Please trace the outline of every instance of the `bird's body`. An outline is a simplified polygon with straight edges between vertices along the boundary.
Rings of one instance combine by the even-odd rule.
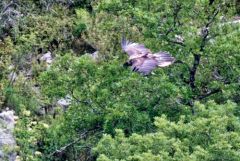
[[[168,66],[174,62],[175,60],[176,59],[169,54],[170,53],[164,52],[159,52],[154,54],[142,44],[134,43],[128,41],[124,39],[122,41],[122,49],[129,55],[129,59],[127,63],[125,63],[125,65],[130,66],[133,71],[136,71],[145,75],[147,75],[153,70],[158,67],[164,67]]]

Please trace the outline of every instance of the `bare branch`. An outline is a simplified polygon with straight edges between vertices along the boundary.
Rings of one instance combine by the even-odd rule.
[[[174,23],[173,21],[174,25],[173,23],[174,27],[178,24],[176,23],[180,24],[179,19],[178,21],[178,16],[180,11],[182,7],[181,5],[176,2],[178,1],[175,1],[174,6],[173,15]]]
[[[214,89],[207,93],[203,95],[197,97],[196,99],[201,100],[210,96],[217,93],[221,92],[223,91],[219,88],[215,89]]]
[[[180,25],[180,22],[178,18],[180,16],[178,16],[182,8],[182,7],[179,3],[178,4],[176,0],[173,7],[173,26],[166,31],[163,35],[164,35],[164,40],[170,43],[182,46],[184,47],[185,45],[183,42],[172,39],[169,39],[167,36],[172,32],[174,32],[174,28],[178,25]]]
[[[182,46],[183,47],[185,47],[185,44],[182,42],[174,40],[172,40],[166,37],[164,40],[170,43]]]
[[[71,89],[70,92],[71,92],[71,96],[76,102],[77,103],[82,103],[86,105],[91,105],[92,104],[91,100],[81,100],[74,95],[74,89]]]
[[[215,8],[213,15],[209,20],[205,27],[207,28],[211,25],[218,14],[220,10],[220,5],[216,10]]]
[[[80,141],[84,138],[85,138],[87,134],[91,132],[95,132],[100,130],[103,128],[99,127],[96,127],[98,128],[93,128],[85,131],[82,133],[81,134],[79,138],[71,142],[60,148],[49,154],[49,156],[53,156],[57,154],[61,154],[66,151],[66,149],[72,146]],[[84,148],[91,149],[91,147],[86,145],[84,145],[80,147]]]
[[[220,7],[216,8],[218,9],[215,9],[212,17],[209,16],[209,19],[205,26],[202,28],[201,32],[202,40],[200,46],[200,51],[203,52],[205,47],[206,43],[209,39],[207,39],[207,38],[209,34],[209,28],[210,26],[213,22],[215,18],[218,14],[220,9]]]

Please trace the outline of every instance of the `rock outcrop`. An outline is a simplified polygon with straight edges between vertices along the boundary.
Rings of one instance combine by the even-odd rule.
[[[16,157],[15,149],[16,143],[13,133],[15,121],[14,111],[7,110],[0,113],[0,160],[2,160],[15,161]]]

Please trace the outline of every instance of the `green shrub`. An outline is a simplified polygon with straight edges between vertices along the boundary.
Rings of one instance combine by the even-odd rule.
[[[239,135],[240,133],[240,125],[238,119],[234,114],[236,108],[236,104],[229,102],[223,105],[218,105],[213,102],[209,102],[205,105],[196,102],[195,106],[197,113],[189,121],[184,114],[178,122],[172,122],[167,119],[165,115],[156,118],[155,121],[157,128],[156,132],[143,135],[140,135],[135,133],[128,137],[125,136],[122,130],[116,130],[116,134],[114,138],[109,135],[104,135],[94,150],[99,154],[98,161],[119,160],[124,160],[128,161],[136,160],[141,161],[145,160],[154,161],[167,160],[165,161],[186,160],[194,160],[198,161],[203,160],[235,160],[239,160],[240,155],[238,151],[240,143]]]

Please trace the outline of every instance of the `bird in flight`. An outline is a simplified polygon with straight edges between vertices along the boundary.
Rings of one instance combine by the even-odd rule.
[[[123,38],[121,44],[123,51],[127,53],[129,56],[128,61],[123,65],[126,66],[131,66],[132,71],[135,71],[140,73],[144,75],[147,75],[151,73],[151,71],[158,67],[165,67],[170,65],[175,62],[175,58],[171,56],[168,52],[162,52],[162,51],[152,54],[153,53],[142,44],[131,42]]]

